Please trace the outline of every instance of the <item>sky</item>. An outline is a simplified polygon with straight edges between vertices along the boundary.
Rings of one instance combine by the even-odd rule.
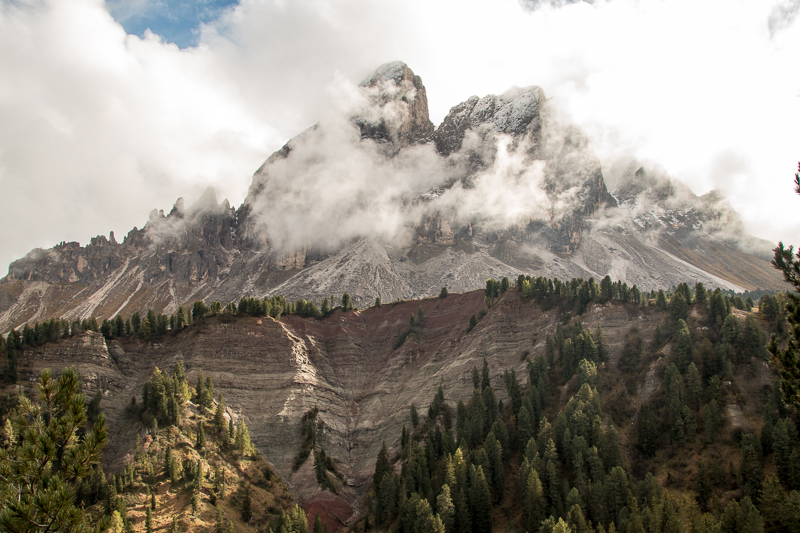
[[[135,226],[143,227],[152,208],[168,211],[179,196],[191,204],[209,185],[236,207],[243,201],[255,170],[274,150],[339,106],[341,83],[357,84],[383,62],[405,61],[425,83],[432,121],[437,126],[452,107],[474,95],[499,94],[514,86],[539,85],[557,108],[586,131],[612,182],[614,164],[632,159],[660,167],[701,195],[715,188],[728,198],[752,233],[768,240],[800,244],[800,200],[791,187],[800,154],[800,0],[609,0],[605,1],[423,0],[0,0],[0,188],[3,197],[0,230],[0,270],[35,247],[49,248],[62,241],[88,242],[91,237],[113,231],[119,241]]]

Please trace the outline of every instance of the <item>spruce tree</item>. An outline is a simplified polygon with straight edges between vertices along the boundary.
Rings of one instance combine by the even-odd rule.
[[[377,491],[385,474],[387,474],[391,469],[388,458],[388,454],[384,440],[379,451],[376,463],[375,470],[373,477],[373,487]]]
[[[225,411],[223,396],[220,392],[215,410],[213,421],[214,423],[214,428],[217,435],[227,437],[226,431],[227,427],[226,426],[224,413]]]
[[[205,446],[206,442],[206,438],[204,428],[204,424],[200,421],[199,426],[195,447],[198,450],[202,450]]]
[[[447,532],[451,531],[454,523],[455,508],[452,499],[449,485],[446,483],[442,486],[441,491],[436,500],[436,507],[438,514],[441,519],[445,529]]]
[[[244,522],[249,522],[252,515],[252,506],[250,489],[249,485],[245,486],[244,493],[244,497],[242,501],[241,517]]]
[[[492,519],[491,512],[492,504],[490,490],[482,466],[478,466],[474,473],[472,485],[470,493],[470,515],[472,519],[472,529],[473,533],[491,533],[492,527]]]
[[[794,292],[786,291],[786,316],[789,326],[789,338],[785,349],[780,349],[776,340],[771,342],[769,349],[778,363],[781,376],[783,393],[786,403],[800,409],[800,248],[795,255],[792,246],[785,248],[782,241],[774,250],[773,266],[783,273],[785,280],[795,288]],[[798,173],[794,175],[795,192],[800,195],[800,163],[798,163]]]
[[[416,428],[419,422],[419,418],[416,406],[412,403],[410,407],[410,417],[412,428]]]

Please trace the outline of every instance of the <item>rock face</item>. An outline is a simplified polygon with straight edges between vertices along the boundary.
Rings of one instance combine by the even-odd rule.
[[[359,307],[375,301],[436,295],[443,285],[456,292],[482,287],[488,277],[527,275],[565,278],[610,276],[645,290],[664,288],[686,281],[733,289],[784,288],[784,283],[767,261],[771,245],[747,235],[736,213],[716,193],[698,197],[672,179],[631,166],[610,193],[599,161],[579,128],[556,121],[540,87],[515,88],[499,96],[473,97],[454,107],[436,130],[430,122],[425,85],[403,62],[386,63],[360,85],[361,106],[338,123],[318,123],[289,141],[256,171],[247,198],[238,209],[218,200],[212,189],[189,208],[179,199],[169,214],[154,210],[143,230],[135,228],[119,243],[113,235],[95,237],[87,246],[64,242],[48,250],[37,249],[10,265],[8,275],[0,281],[0,331],[57,316],[72,320],[94,316],[100,319],[149,310],[168,314],[196,300],[230,302],[245,296],[261,297],[280,293],[291,299],[316,299],[349,292]]]
[[[360,86],[372,90],[370,96],[377,107],[384,107],[390,102],[399,106],[398,115],[392,123],[388,123],[384,117],[375,124],[362,117],[356,117],[355,122],[360,127],[362,138],[371,139],[381,142],[393,142],[400,146],[430,142],[435,129],[429,118],[427,95],[421,79],[404,63],[398,61],[384,64],[368,79],[363,81]]]
[[[514,136],[529,135],[537,139],[541,131],[542,122],[540,105],[545,100],[543,91],[539,87],[534,86],[521,89],[515,88],[500,96],[488,95],[482,98],[474,96],[452,108],[441,124],[436,130],[433,137],[438,153],[447,156],[461,149],[467,130],[477,130],[487,126],[498,132]]]

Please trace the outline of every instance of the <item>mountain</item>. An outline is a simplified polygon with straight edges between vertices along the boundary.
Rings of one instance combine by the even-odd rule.
[[[565,279],[609,276],[648,291],[688,281],[735,290],[780,289],[785,285],[767,261],[771,244],[748,236],[734,210],[715,192],[699,197],[668,176],[633,165],[610,187],[584,133],[558,119],[540,87],[514,88],[499,96],[473,97],[453,107],[438,128],[430,123],[425,86],[406,64],[395,62],[380,67],[357,87],[349,88],[327,118],[289,141],[256,171],[246,199],[238,209],[218,200],[212,188],[190,207],[179,198],[169,213],[154,210],[143,229],[135,228],[119,243],[113,235],[96,237],[86,246],[67,241],[47,250],[37,249],[11,264],[7,276],[0,281],[0,331],[55,316],[68,319],[126,317],[150,309],[167,315],[196,300],[228,302],[247,296],[283,295],[290,300],[323,298],[348,292],[361,308],[380,297],[384,302],[435,295],[444,286],[458,293],[481,287],[487,278],[516,277],[519,273]]]

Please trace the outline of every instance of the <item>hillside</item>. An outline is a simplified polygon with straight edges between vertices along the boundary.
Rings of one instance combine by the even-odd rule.
[[[519,290],[500,291],[500,284],[481,291],[415,301],[398,301],[355,311],[338,308],[325,318],[250,316],[225,312],[200,318],[184,328],[146,339],[137,336],[110,338],[88,331],[36,346],[21,346],[17,352],[19,383],[25,385],[44,368],[78,367],[88,397],[102,391],[100,407],[108,416],[110,440],[103,461],[108,472],[119,472],[146,425],[129,416],[131,397],[142,403],[142,389],[156,366],[169,371],[180,361],[192,385],[200,374],[212,378],[215,393],[223,393],[231,420],[246,422],[254,445],[284,482],[295,501],[309,509],[331,509],[330,527],[362,521],[368,508],[370,485],[381,445],[385,443],[393,458],[403,447],[403,428],[411,430],[410,407],[416,406],[424,427],[434,428],[433,419],[425,420],[426,409],[441,388],[442,401],[434,414],[446,404],[455,427],[459,401],[469,407],[474,394],[473,368],[486,368],[486,378],[502,408],[495,406],[510,434],[520,431],[518,403],[507,386],[506,371],[516,374],[521,392],[530,398],[531,376],[540,392],[533,428],[538,437],[538,417],[546,415],[553,425],[587,379],[599,398],[604,428],[618,436],[621,454],[616,461],[640,480],[650,471],[662,488],[688,506],[697,488],[697,465],[719,464],[726,482],[715,485],[706,508],[719,514],[730,498],[742,498],[742,435],[761,434],[764,423],[771,427],[788,414],[774,399],[775,375],[765,359],[763,328],[780,333],[779,319],[738,309],[718,292],[708,294],[705,302],[680,305],[678,295],[659,303],[661,295],[641,295],[620,284],[591,285],[579,282],[548,289],[547,280],[522,279]],[[679,418],[671,421],[668,376],[670,363],[678,365],[688,392],[682,392]],[[493,510],[495,524],[520,523],[521,506],[512,499]],[[330,460],[327,478],[336,495],[320,487],[313,460],[323,449]],[[703,411],[713,398],[719,408],[713,445],[704,440],[710,435]],[[777,460],[769,457],[768,437],[761,437],[765,473],[774,473]],[[574,348],[588,336],[607,347],[603,353]],[[578,363],[586,357],[597,369],[596,377],[582,378]],[[522,462],[522,448],[508,447],[507,469]],[[687,424],[691,418],[695,425],[681,441],[673,424]],[[480,450],[489,426],[469,443],[469,449]],[[780,316],[780,300],[766,298],[764,305]],[[690,362],[702,380],[699,393],[690,377]],[[314,440],[309,442],[309,412],[313,413]],[[315,452],[305,461],[297,459],[302,449]],[[458,443],[467,436],[463,429],[452,434]],[[553,435],[561,455],[563,433]],[[790,431],[789,450],[796,446],[796,432]],[[427,432],[421,428],[416,434],[424,442]],[[565,486],[561,497],[566,498],[571,486]],[[446,421],[437,415],[442,431]],[[687,326],[675,322],[682,316]]]

